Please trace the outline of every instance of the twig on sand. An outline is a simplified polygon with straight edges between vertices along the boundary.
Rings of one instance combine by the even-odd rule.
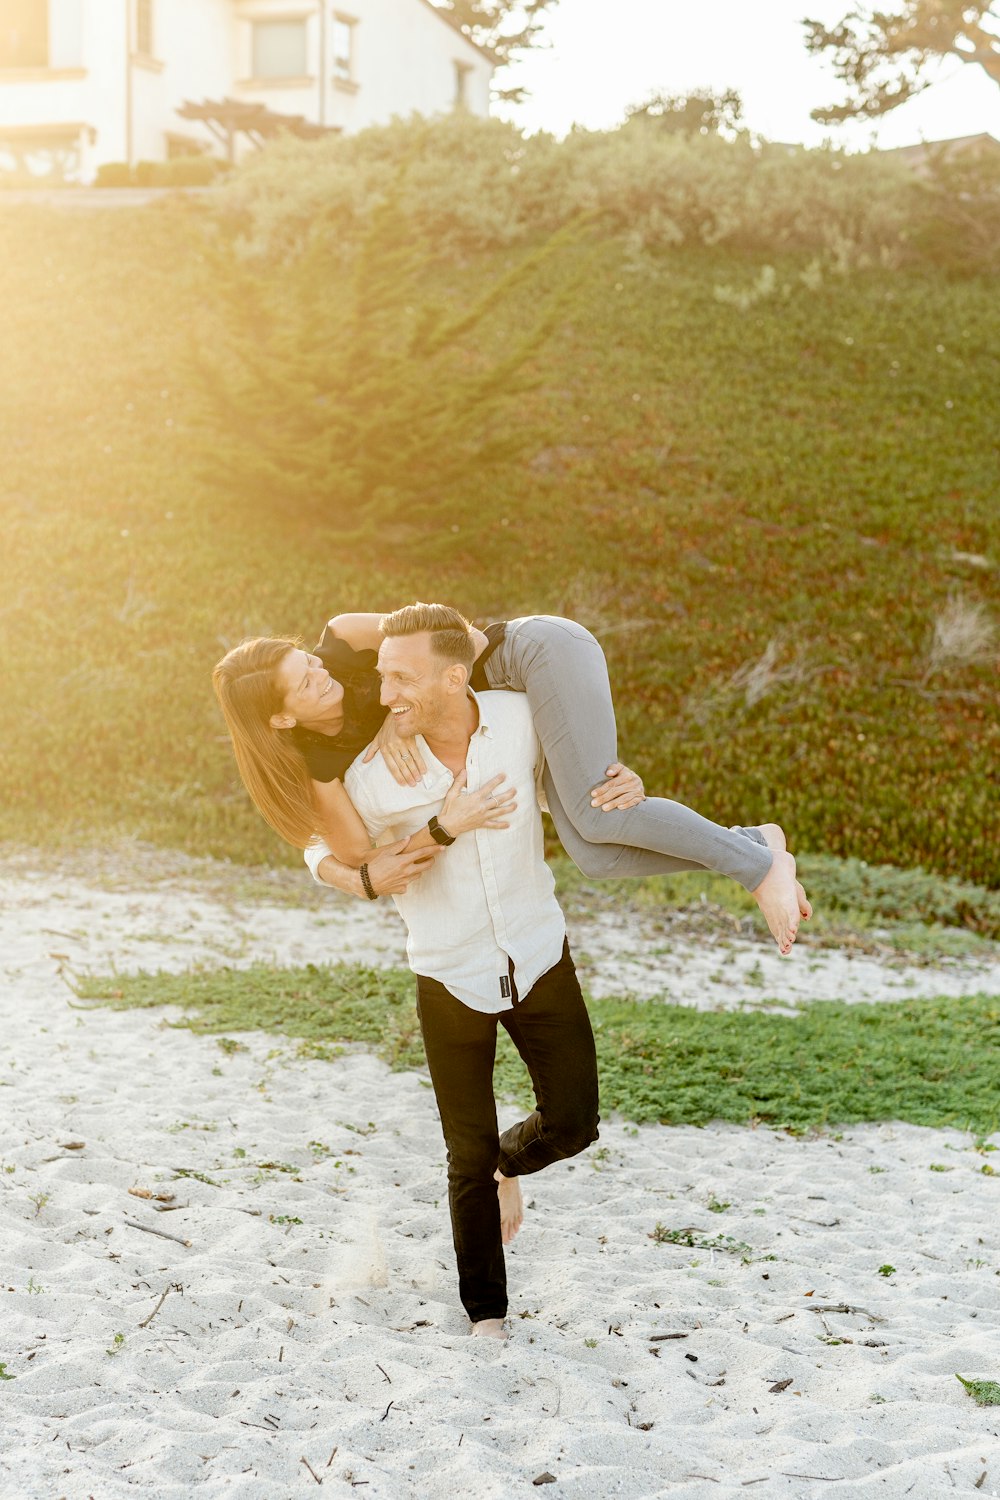
[[[392,1383],[391,1378],[383,1368],[377,1361],[376,1363],[376,1368],[379,1369],[388,1383]]]
[[[838,1304],[828,1304],[812,1305],[806,1310],[821,1315],[826,1312],[850,1314],[862,1314],[875,1323],[883,1323],[887,1321],[884,1317],[877,1315],[862,1307],[843,1303]]]
[[[138,1327],[142,1329],[146,1328],[157,1314],[166,1298],[171,1290],[181,1290],[181,1284],[176,1283],[167,1286],[164,1290],[156,1306],[147,1318],[139,1323]]]
[[[192,1247],[192,1241],[148,1225],[126,1218],[125,1222],[128,1226],[177,1243],[187,1248]]]
[[[385,1420],[394,1404],[394,1401],[390,1401],[390,1402],[382,1416],[379,1420],[381,1422]]]
[[[826,1482],[841,1482],[844,1476],[818,1476],[784,1471],[780,1471],[784,1477],[797,1477],[809,1480],[816,1480]]]
[[[314,1471],[306,1458],[302,1456],[301,1460],[318,1485],[322,1485],[322,1480]]]

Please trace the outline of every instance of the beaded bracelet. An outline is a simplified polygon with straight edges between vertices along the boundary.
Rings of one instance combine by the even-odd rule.
[[[362,863],[359,868],[359,872],[364,891],[367,898],[371,901],[378,900],[379,894],[373,887],[370,877],[367,863]]]

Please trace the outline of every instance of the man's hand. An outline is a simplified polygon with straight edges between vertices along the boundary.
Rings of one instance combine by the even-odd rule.
[[[367,862],[369,878],[374,889],[380,895],[395,895],[406,891],[409,885],[420,878],[445,851],[443,847],[436,845],[424,846],[408,851],[409,838],[404,839],[380,848]]]
[[[606,769],[608,780],[591,790],[591,805],[600,808],[604,811],[619,810],[626,810],[638,805],[645,800],[644,786],[640,776],[622,763],[614,763]]]
[[[363,763],[369,763],[380,751],[388,768],[398,784],[416,786],[428,769],[414,739],[401,737],[396,734],[394,721],[391,713],[387,713],[380,730],[364,754]]]

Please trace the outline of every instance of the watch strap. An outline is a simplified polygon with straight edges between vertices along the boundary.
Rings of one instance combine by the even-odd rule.
[[[436,815],[432,815],[428,822],[427,826],[433,840],[438,844],[444,846],[449,846],[455,842],[455,836],[449,834],[440,824]]]

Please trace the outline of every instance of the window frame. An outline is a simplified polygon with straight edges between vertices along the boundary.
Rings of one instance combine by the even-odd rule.
[[[250,71],[253,82],[259,85],[309,79],[309,14],[303,12],[287,15],[275,13],[247,18],[250,29]],[[287,29],[298,28],[302,35],[301,59],[302,66],[300,71],[262,72],[259,68],[258,40],[260,33],[268,28],[274,29],[278,27]]]
[[[135,0],[135,13],[134,52],[137,57],[151,60],[155,58],[155,0]]]
[[[22,58],[16,61],[5,61],[0,52],[0,76],[9,74],[46,72],[50,67],[52,54],[51,18],[48,0],[25,0],[24,11],[33,17],[32,26],[40,35],[44,56],[35,60],[26,60]]]
[[[334,11],[332,15],[330,65],[334,84],[341,88],[352,91],[358,88],[357,71],[357,42],[359,19],[344,12]],[[346,57],[339,56],[337,46],[338,27],[346,28],[348,48]]]

